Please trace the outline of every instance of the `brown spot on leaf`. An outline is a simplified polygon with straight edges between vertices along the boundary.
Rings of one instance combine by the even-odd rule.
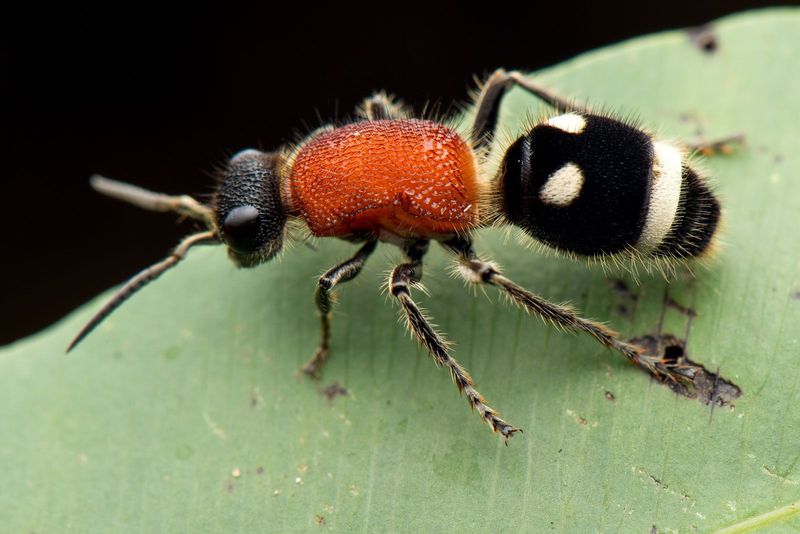
[[[604,394],[606,400],[607,400],[611,402],[615,402],[616,398],[614,394],[611,392],[607,390],[606,390]]]
[[[585,417],[581,416],[570,409],[566,409],[566,414],[572,418],[576,423],[582,426],[589,426],[589,421]],[[597,427],[597,423],[595,422],[591,424],[591,428]]]
[[[251,408],[256,408],[263,404],[264,399],[260,392],[258,388],[254,388],[252,392],[251,391],[250,404]]]
[[[686,493],[675,489],[650,473],[643,467],[639,467],[637,471],[640,476],[644,477],[661,490],[677,497],[684,501],[694,504],[694,499]]]
[[[619,279],[613,279],[612,282],[612,288],[619,293],[624,294],[629,294],[629,289],[627,285],[623,280]]]
[[[638,298],[638,295],[630,290],[627,284],[622,279],[612,279],[610,282],[612,290],[618,295],[626,301],[616,306],[615,310],[618,315],[627,319],[632,319]]]
[[[611,282],[611,286],[613,290],[621,296],[634,300],[638,300],[638,295],[631,291],[627,284],[623,280],[619,279],[612,279]]]
[[[315,517],[315,521],[318,526],[321,526],[325,524],[325,517],[321,515],[317,514]]]
[[[791,294],[791,298],[795,300],[800,300],[800,291],[796,291]]]
[[[657,362],[664,374],[656,376],[651,374],[656,381],[665,385],[676,393],[689,398],[694,398],[706,405],[710,404],[716,406],[728,406],[741,395],[741,389],[730,381],[720,376],[718,372],[711,372],[701,364],[690,359],[685,350],[685,341],[670,334],[665,334],[660,336],[647,335],[632,339],[629,342],[645,348],[648,354],[658,358]]]
[[[322,394],[326,397],[329,402],[331,402],[338,396],[347,396],[348,390],[340,385],[338,382],[335,382],[330,385],[326,387],[322,390]]]
[[[264,472],[264,468],[260,466],[258,468],[257,466],[256,472],[258,475],[262,475]]]

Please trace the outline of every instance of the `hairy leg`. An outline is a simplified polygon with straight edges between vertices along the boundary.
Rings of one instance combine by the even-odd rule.
[[[512,71],[508,72],[503,69],[498,69],[486,80],[478,97],[476,105],[476,113],[472,128],[472,137],[479,146],[485,146],[489,144],[497,124],[499,110],[502,98],[507,91],[515,86],[523,88],[560,112],[577,111],[587,113],[588,109],[555,92],[536,83],[518,71]]]
[[[474,388],[471,376],[449,353],[447,342],[436,331],[411,297],[410,289],[420,281],[422,276],[422,259],[428,247],[428,241],[418,241],[405,248],[410,261],[399,265],[392,271],[389,281],[389,288],[392,296],[400,303],[409,329],[430,354],[436,364],[447,368],[459,390],[465,394],[470,405],[493,430],[501,434],[506,441],[515,433],[521,430],[512,426],[501,418],[496,410],[487,405],[482,395]]]
[[[363,100],[357,111],[358,115],[363,118],[369,120],[379,120],[409,118],[410,114],[410,110],[400,101],[394,98],[393,96],[381,91],[377,92]]]
[[[745,141],[745,135],[742,133],[737,133],[725,137],[690,143],[685,143],[686,147],[694,153],[707,157],[719,154],[730,154],[736,145],[742,145]]]
[[[331,329],[331,319],[334,300],[331,292],[338,283],[349,281],[356,277],[361,271],[368,258],[374,251],[377,245],[377,240],[369,240],[358,250],[354,256],[330,269],[319,278],[315,299],[321,322],[321,343],[312,358],[301,369],[307,374],[316,377],[327,359],[329,352],[329,344]]]
[[[644,348],[621,340],[617,333],[600,323],[581,317],[569,306],[552,303],[520,286],[504,276],[494,264],[481,259],[475,254],[470,240],[463,238],[456,238],[442,244],[458,257],[459,273],[468,282],[492,285],[502,290],[517,304],[527,311],[535,314],[544,319],[564,328],[587,333],[605,346],[619,352],[634,364],[657,378],[672,381],[680,381],[681,377],[678,369],[659,357],[647,354]]]

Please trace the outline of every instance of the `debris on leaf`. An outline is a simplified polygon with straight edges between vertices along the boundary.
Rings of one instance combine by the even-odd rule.
[[[630,342],[646,349],[649,355],[658,357],[659,367],[663,368],[664,375],[656,375],[651,373],[654,379],[668,387],[676,393],[689,398],[695,398],[705,405],[726,406],[731,405],[732,401],[741,396],[741,389],[735,384],[720,376],[718,372],[712,372],[702,365],[690,359],[686,354],[684,341],[671,334],[666,334],[659,336],[647,335],[632,339]]]

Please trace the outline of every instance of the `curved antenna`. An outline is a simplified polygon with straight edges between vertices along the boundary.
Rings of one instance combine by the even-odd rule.
[[[215,231],[211,230],[189,235],[176,247],[171,255],[159,262],[143,270],[129,280],[91,319],[81,330],[66,349],[67,354],[96,328],[99,324],[130,297],[150,282],[154,280],[184,259],[189,249],[196,245],[211,242],[218,242],[218,237]]]

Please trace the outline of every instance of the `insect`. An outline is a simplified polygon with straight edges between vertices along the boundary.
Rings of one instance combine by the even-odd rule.
[[[167,258],[134,276],[96,313],[67,348],[71,350],[103,320],[135,292],[180,262],[191,248],[202,243],[224,244],[235,265],[248,268],[270,261],[282,248],[290,221],[302,224],[315,237],[338,237],[361,245],[353,256],[320,275],[315,295],[321,328],[320,345],[302,370],[316,376],[329,356],[334,288],[356,277],[380,241],[400,247],[408,260],[392,269],[387,288],[400,307],[411,332],[439,366],[446,367],[469,404],[492,429],[506,440],[521,430],[504,420],[476,389],[468,372],[454,359],[445,339],[437,332],[411,295],[423,277],[423,258],[434,240],[454,257],[457,273],[471,284],[495,286],[524,309],[563,328],[584,332],[661,380],[681,381],[677,365],[624,340],[605,325],[582,317],[568,305],[555,304],[513,282],[494,264],[475,252],[471,235],[477,228],[495,225],[515,225],[537,241],[564,253],[593,258],[630,258],[646,261],[684,262],[709,255],[714,247],[721,207],[702,175],[686,162],[690,150],[660,140],[638,127],[575,104],[519,73],[500,69],[487,79],[477,97],[475,117],[466,133],[447,123],[413,117],[409,109],[382,92],[365,99],[355,120],[345,125],[319,128],[299,144],[268,152],[249,149],[232,156],[209,206],[187,196],[168,196],[96,176],[91,183],[97,191],[150,210],[175,212],[202,222],[207,229],[184,239]],[[502,159],[492,167],[488,155],[492,147],[502,96],[517,85],[556,109],[553,117],[533,125],[501,151]]]

